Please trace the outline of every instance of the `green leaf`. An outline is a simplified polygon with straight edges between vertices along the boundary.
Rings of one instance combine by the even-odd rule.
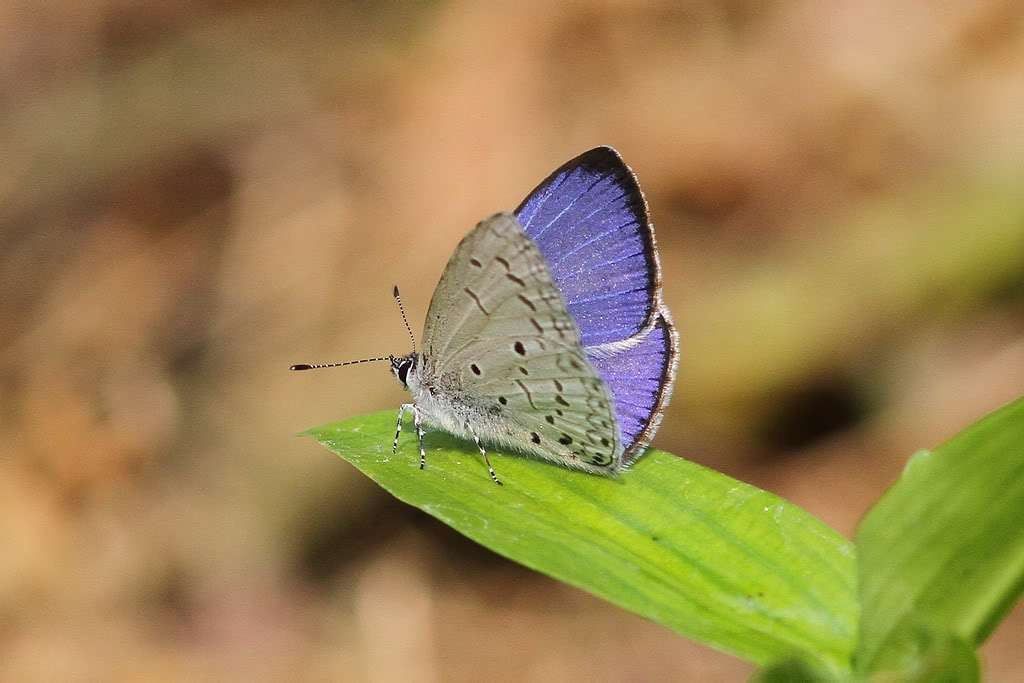
[[[973,648],[955,635],[943,632],[936,632],[919,624],[914,624],[893,634],[892,640],[898,645],[893,649],[899,655],[888,658],[882,670],[872,672],[867,678],[846,674],[837,674],[825,671],[804,659],[792,658],[779,662],[758,672],[750,679],[752,683],[977,683],[980,679],[980,666]]]
[[[921,627],[957,636],[972,647],[982,641],[1014,603],[1024,584],[1024,399],[1019,399],[982,419],[934,451],[914,454],[900,479],[866,515],[857,532],[862,617],[856,662],[861,672],[881,671],[905,655],[907,639],[897,635]]]
[[[887,645],[887,656],[881,661],[882,667],[873,671],[868,679],[872,683],[975,683],[980,680],[980,667],[973,647],[954,634],[935,631],[919,623],[913,623],[902,627],[893,633]]]
[[[617,480],[586,474],[520,456],[491,454],[492,461],[505,486],[493,485],[475,447],[435,431],[427,435],[427,469],[419,470],[415,437],[406,434],[397,456],[390,453],[395,413],[384,412],[327,425],[307,432],[401,500],[419,508],[497,553],[599,596],[701,642],[764,665],[803,652],[812,652],[829,671],[847,671],[855,637],[857,613],[853,546],[807,512],[770,493],[660,451],[651,451]]]
[[[790,658],[782,661],[759,671],[750,679],[750,683],[835,683],[847,680],[825,672],[804,660],[797,658]]]

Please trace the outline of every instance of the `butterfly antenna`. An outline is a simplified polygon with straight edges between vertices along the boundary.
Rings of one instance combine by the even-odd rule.
[[[312,364],[298,364],[290,366],[290,370],[295,371],[337,367],[349,365],[390,360],[390,357],[378,357],[376,358],[369,358],[352,361],[324,363]]]
[[[398,286],[395,284],[393,291],[393,295],[398,305],[403,322],[411,339],[412,347],[412,352],[415,353],[416,349],[416,341],[412,329],[408,322],[407,318],[401,298]]]

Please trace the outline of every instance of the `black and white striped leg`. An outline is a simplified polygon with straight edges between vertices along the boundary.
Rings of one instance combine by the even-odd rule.
[[[495,484],[500,486],[504,484],[498,479],[495,471],[492,466],[487,455],[486,451],[480,442],[478,435],[473,431],[467,422],[466,429],[472,433],[475,442],[484,460],[490,475]]]
[[[402,430],[402,424],[404,415],[407,410],[412,410],[415,406],[412,404],[402,404],[399,409],[398,413],[396,431],[393,443],[393,454],[396,453],[400,434]]]
[[[425,468],[425,456],[424,439],[425,433],[422,427],[422,423],[419,411],[414,404],[411,404],[411,409],[413,413],[415,426],[417,431],[420,459],[419,467],[421,470]]]

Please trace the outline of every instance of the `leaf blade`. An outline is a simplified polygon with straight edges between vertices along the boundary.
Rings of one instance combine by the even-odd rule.
[[[438,432],[428,434],[428,469],[418,470],[414,439],[405,442],[396,457],[390,451],[393,413],[385,412],[315,428],[308,433],[404,502],[420,508],[474,540],[515,561],[597,595],[699,641],[764,665],[796,652],[817,651],[821,662],[834,672],[848,669],[857,615],[853,546],[814,517],[772,494],[660,451],[649,451],[634,468],[616,480],[598,477],[519,457],[491,453],[492,462],[506,485],[494,487],[473,447]]]
[[[1024,589],[1024,532],[1019,522],[1024,516],[1024,399],[1018,399],[965,429],[933,452],[923,451],[913,455],[902,476],[864,517],[857,531],[862,612],[861,634],[856,657],[860,671],[877,671],[903,656],[900,641],[891,634],[922,627],[949,632],[972,646],[980,644]]]

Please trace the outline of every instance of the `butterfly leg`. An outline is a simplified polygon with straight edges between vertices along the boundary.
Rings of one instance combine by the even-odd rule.
[[[478,435],[474,433],[467,422],[466,428],[473,436],[475,442],[484,460],[490,475],[495,484],[500,486],[504,484],[498,479],[495,471],[492,466],[487,455],[486,451],[480,442]]]
[[[424,439],[425,433],[422,427],[422,423],[419,411],[414,404],[411,404],[411,409],[413,413],[415,427],[417,432],[420,458],[420,462],[419,467],[421,470],[425,468],[425,456]]]
[[[397,420],[396,432],[393,443],[393,454],[397,452],[399,437],[402,430],[402,424],[404,415],[407,410],[413,410],[413,404],[402,404],[399,409]]]

